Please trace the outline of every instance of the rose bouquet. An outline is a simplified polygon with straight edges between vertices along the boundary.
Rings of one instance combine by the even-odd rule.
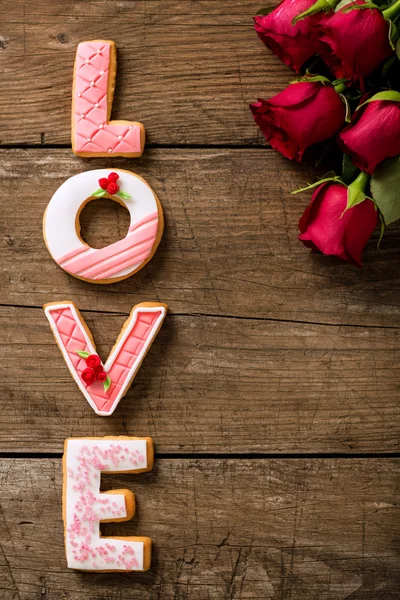
[[[261,98],[249,106],[255,121],[270,145],[288,159],[301,161],[307,148],[316,144],[333,144],[342,158],[342,174],[330,173],[319,181],[293,193],[314,188],[311,201],[299,222],[300,240],[314,251],[337,256],[360,267],[363,248],[381,220],[381,236],[386,226],[400,218],[400,41],[397,23],[400,29],[400,0],[382,4],[388,0],[378,0],[374,3],[363,0],[283,0],[279,6],[268,14],[263,10],[254,18],[255,28],[263,43],[300,76],[285,89],[269,100]]]

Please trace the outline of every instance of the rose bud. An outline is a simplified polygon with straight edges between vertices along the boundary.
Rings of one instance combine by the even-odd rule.
[[[119,190],[119,186],[115,182],[111,181],[112,182],[109,182],[107,187],[106,190],[108,194],[112,195],[116,194]]]
[[[329,17],[324,16],[315,29],[315,40],[316,48],[321,57],[336,77],[347,79],[360,86],[364,91],[364,79],[373,73],[386,58],[390,57],[393,53],[389,40],[389,24],[378,8],[350,8],[354,6],[362,6],[365,2],[358,1],[347,5]]]
[[[99,180],[99,184],[101,188],[105,190],[107,187],[109,183],[109,180],[106,178],[102,178],[100,179]]]
[[[313,194],[310,204],[299,221],[300,234],[299,238],[305,246],[326,255],[333,255],[361,267],[362,253],[366,243],[372,234],[377,224],[378,214],[372,201],[367,199],[347,210],[348,190],[344,184],[328,182],[317,187]]]
[[[300,161],[306,148],[334,136],[342,126],[345,120],[345,106],[341,98],[334,88],[329,83],[326,85],[320,81],[309,81],[291,84],[284,90],[269,100],[260,99],[250,107],[256,122],[269,143],[286,157]]]
[[[81,376],[82,379],[88,386],[92,384],[97,379],[96,374],[94,370],[90,368],[87,368],[82,371]]]
[[[119,178],[119,175],[115,172],[111,172],[108,176],[108,181],[112,182],[116,182]]]
[[[254,17],[255,28],[262,42],[287,65],[299,72],[302,66],[315,52],[315,41],[312,31],[316,22],[320,20],[321,14],[314,15],[293,25],[292,20],[302,12],[309,8],[313,5],[314,0],[284,0],[271,13],[265,16],[258,16]]]
[[[386,158],[400,155],[400,94],[395,92],[384,92],[373,97],[355,112],[351,122],[338,136],[338,143],[341,149],[352,158],[354,164],[367,173],[373,174],[377,165]],[[399,101],[384,100],[378,99],[384,95],[396,97],[396,93]]]
[[[86,359],[86,366],[92,369],[96,369],[95,368],[100,366],[101,365],[101,361],[100,357],[96,354],[91,354],[93,355],[89,355]]]
[[[107,378],[107,373],[103,370],[102,370],[97,373],[97,379],[101,382],[105,382]]]

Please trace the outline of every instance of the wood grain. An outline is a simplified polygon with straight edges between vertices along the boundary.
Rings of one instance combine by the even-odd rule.
[[[291,80],[294,74],[265,48],[254,31],[252,17],[260,8],[260,1],[243,2],[230,0],[221,4],[220,0],[167,2],[159,0],[81,2],[77,0],[62,2],[43,0],[38,4],[17,0],[3,0],[2,5],[2,23],[0,55],[3,95],[0,116],[0,143],[5,144],[70,144],[70,110],[74,56],[78,42],[90,39],[113,39],[118,47],[118,80],[113,117],[141,121],[146,127],[148,142],[154,144],[246,144],[263,143],[263,138],[254,124],[247,104],[258,97],[276,93]],[[264,5],[277,4],[268,0]]]
[[[335,327],[242,319],[176,315],[168,316],[128,393],[110,419],[96,416],[74,382],[55,343],[42,309],[2,307],[0,311],[3,425],[0,429],[0,452],[61,452],[64,438],[69,436],[106,435],[118,434],[152,436],[160,453],[326,453],[399,452],[400,412],[398,399],[399,379],[399,329]],[[85,312],[84,316],[93,334],[101,355],[106,359],[126,316]]]
[[[117,600],[340,600],[344,598],[362,600],[391,600],[397,598],[400,580],[399,557],[399,461],[383,459],[369,460],[157,460],[153,472],[135,476],[108,476],[103,478],[105,489],[126,488],[135,491],[138,508],[137,515],[131,523],[103,525],[104,535],[146,535],[153,538],[153,568],[145,574],[99,574],[74,572],[65,567],[61,515],[61,460],[9,460],[0,462],[1,511],[0,516],[1,555],[0,560],[2,600],[64,599]]]
[[[75,158],[69,150],[5,150],[0,153],[0,186],[2,191],[0,304],[38,306],[50,301],[73,299],[80,309],[129,313],[134,304],[146,300],[166,301],[174,314],[202,314],[369,326],[400,327],[400,276],[398,266],[399,229],[388,230],[380,251],[376,249],[377,235],[368,243],[362,270],[334,258],[310,254],[297,239],[297,222],[309,200],[309,194],[290,196],[290,191],[313,179],[313,170],[310,165],[295,166],[270,149],[240,150],[229,149],[207,150],[150,150],[142,160],[115,160],[112,166],[130,169],[145,177],[159,196],[165,210],[166,228],[159,248],[150,263],[136,275],[118,284],[98,286],[80,281],[65,274],[51,259],[42,239],[42,216],[51,196],[65,179],[79,172],[104,166],[104,160],[86,160]],[[106,207],[95,219],[96,209],[86,215],[84,233],[91,241],[103,245],[125,235],[127,223],[122,217],[123,209],[113,210]]]

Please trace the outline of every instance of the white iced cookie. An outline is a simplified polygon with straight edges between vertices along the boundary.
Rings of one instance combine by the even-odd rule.
[[[151,560],[151,539],[147,537],[102,537],[100,531],[100,522],[126,521],[131,519],[135,512],[135,495],[130,491],[125,489],[113,490],[100,493],[100,485],[101,473],[130,473],[135,474],[151,470],[153,466],[154,452],[152,438],[116,437],[99,438],[70,438],[65,441],[63,463],[63,513],[65,546],[68,568],[90,571],[145,571],[149,569]]]
[[[65,181],[57,190],[51,199],[44,214],[43,230],[46,245],[55,262],[68,273],[80,279],[94,283],[111,283],[128,278],[144,266],[152,257],[160,241],[163,231],[164,224],[162,208],[157,196],[145,180],[133,173],[125,170],[99,169],[78,174]],[[85,205],[91,200],[103,197],[114,200],[125,206],[130,214],[130,226],[127,236],[122,240],[100,249],[94,249],[84,242],[80,236],[79,216]]]

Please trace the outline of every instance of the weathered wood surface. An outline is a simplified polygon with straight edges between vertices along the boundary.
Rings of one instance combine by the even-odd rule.
[[[103,526],[104,535],[149,535],[154,541],[152,570],[144,574],[86,574],[68,570],[65,564],[61,515],[61,460],[32,460],[9,459],[0,463],[1,510],[0,515],[0,567],[2,600],[81,600],[86,597],[92,600],[338,600],[343,598],[358,600],[390,600],[398,598],[400,575],[399,544],[400,500],[398,482],[400,473],[398,460],[379,459],[375,460],[158,460],[152,473],[135,476],[107,476],[104,480],[105,489],[126,487],[135,492],[138,506],[137,515],[132,522]]]
[[[17,149],[0,149],[0,181],[2,216],[0,223],[0,357],[3,407],[0,435],[0,501],[0,600],[345,600],[399,599],[399,460],[399,351],[400,310],[399,229],[389,229],[378,253],[376,236],[367,246],[362,271],[328,257],[312,255],[297,241],[297,222],[309,198],[288,193],[332,167],[330,163],[315,169],[312,157],[295,166],[267,148],[263,138],[251,119],[248,102],[277,93],[294,75],[258,41],[250,19],[262,5],[275,4],[275,0],[139,0],[53,1],[0,0],[0,146],[15,145]],[[150,181],[165,208],[166,230],[158,252],[144,270],[122,283],[98,287],[67,276],[51,259],[42,240],[42,215],[52,194],[66,178],[86,169],[108,166],[108,161],[76,159],[69,150],[72,68],[77,43],[98,37],[115,40],[119,49],[117,90],[112,117],[141,120],[145,124],[149,143],[141,160],[114,160],[111,165],[135,171]],[[131,524],[105,525],[104,534],[150,534],[155,544],[152,571],[141,575],[86,574],[69,571],[65,565],[61,516],[61,460],[56,457],[66,436],[107,435],[152,435],[158,454],[153,474],[107,478],[107,487],[128,487],[137,493],[138,516]],[[102,355],[106,356],[133,304],[155,299],[169,303],[170,312],[132,387],[111,419],[96,417],[71,379],[40,306],[47,301],[73,299],[84,313]],[[93,245],[103,246],[124,236],[129,225],[124,210],[106,201],[89,205],[82,215],[83,236]],[[346,454],[354,458],[322,459],[320,453]],[[391,453],[392,458],[360,458],[362,454]],[[256,456],[262,453],[286,455],[278,461]],[[9,457],[20,451],[26,458]]]
[[[136,378],[133,386],[110,419],[96,416],[74,382],[55,343],[42,309],[1,307],[0,312],[2,383],[2,426],[0,430],[0,452],[61,452],[64,438],[70,436],[125,434],[130,435],[151,435],[161,453],[232,453],[399,452],[400,412],[398,393],[400,382],[398,365],[400,333],[398,329],[335,327],[242,319],[176,315],[168,316]],[[124,316],[85,312],[84,316],[98,344],[98,349],[105,359],[125,320]]]
[[[139,0],[134,2],[102,0],[95,2],[42,0],[34,3],[24,0],[3,0],[1,4],[0,67],[2,74],[2,109],[0,113],[0,143],[5,144],[70,144],[70,111],[73,65],[77,43],[89,39],[113,39],[118,47],[118,81],[113,117],[141,121],[146,126],[148,143],[165,144],[246,144],[263,143],[263,139],[253,122],[247,105],[258,97],[276,93],[292,79],[293,73],[265,49],[253,29],[252,16],[260,9],[260,1],[226,0],[189,1]],[[266,0],[263,5],[273,5],[277,3]]]
[[[0,303],[9,305],[40,306],[47,301],[72,299],[84,310],[108,311],[128,313],[135,302],[157,299],[168,303],[174,314],[202,314],[327,323],[400,327],[399,230],[388,230],[380,251],[376,249],[377,235],[368,243],[362,270],[332,258],[310,254],[297,240],[297,223],[308,201],[308,195],[289,196],[291,190],[313,179],[313,170],[305,165],[295,166],[271,150],[257,149],[179,150],[163,149],[149,150],[141,160],[116,160],[113,165],[133,170],[147,179],[161,199],[166,217],[166,229],[159,248],[150,263],[136,275],[118,284],[99,286],[82,282],[65,274],[51,259],[42,239],[42,216],[51,196],[65,179],[83,170],[104,167],[105,161],[76,159],[69,150],[41,149],[37,150],[3,150],[0,154],[0,186],[2,191]],[[120,216],[123,210],[105,209],[94,219],[88,215],[94,226],[85,221],[85,233],[91,235],[90,242],[111,243],[117,234],[124,236],[129,223]]]

